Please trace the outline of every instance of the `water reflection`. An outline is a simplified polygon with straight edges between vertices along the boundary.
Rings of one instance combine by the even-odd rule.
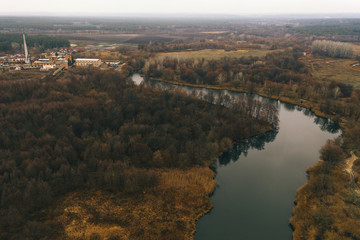
[[[305,108],[304,107],[303,112],[306,116],[315,116],[314,112],[309,109]]]
[[[295,105],[288,103],[284,103],[285,110],[286,109],[289,111],[294,111],[295,109]]]
[[[340,128],[340,126],[336,123],[333,121],[326,118],[316,117],[314,119],[314,123],[320,126],[320,127],[322,131],[326,131],[331,133],[335,133],[339,132]]]
[[[269,143],[274,141],[278,133],[278,130],[273,130],[257,136],[251,137],[245,140],[239,142],[234,145],[232,149],[226,152],[221,156],[219,158],[219,164],[222,165],[226,165],[230,163],[231,162],[236,162],[240,157],[242,153],[245,156],[247,156],[249,150],[253,149],[262,150],[265,148],[265,143]]]

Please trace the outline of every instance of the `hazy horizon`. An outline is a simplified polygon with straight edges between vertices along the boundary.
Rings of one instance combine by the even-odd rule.
[[[179,2],[173,1],[158,0],[148,1],[143,0],[123,1],[109,0],[104,3],[81,0],[77,1],[64,0],[59,4],[55,6],[48,4],[48,1],[43,0],[39,0],[35,3],[30,1],[21,0],[3,3],[0,11],[0,15],[5,16],[17,16],[21,15],[28,16],[45,16],[49,15],[64,16],[71,16],[75,15],[88,16],[120,16],[118,15],[158,14],[199,15],[226,15],[245,16],[264,15],[268,16],[279,15],[290,15],[294,14],[299,15],[331,15],[335,14],[346,15],[360,15],[360,1],[356,0],[345,0],[341,1],[335,0],[320,0],[316,1],[308,0],[274,0],[270,1],[262,0],[247,1],[225,0],[221,1],[209,0],[208,1],[202,0],[184,0]]]
[[[158,13],[105,13],[79,12],[33,12],[0,12],[0,17],[55,17],[64,18],[68,17],[75,18],[138,18],[169,19],[210,19],[208,18],[217,19],[238,19],[255,19],[260,18],[269,19],[273,18],[274,19],[317,19],[356,18],[360,18],[360,13],[292,13],[281,13],[277,14],[273,13],[254,14],[238,14],[194,13],[178,13],[174,14]]]

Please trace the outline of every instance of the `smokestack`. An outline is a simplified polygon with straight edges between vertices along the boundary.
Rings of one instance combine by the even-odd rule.
[[[25,54],[25,62],[26,64],[30,64],[30,60],[28,52],[28,50],[26,42],[25,34],[23,33],[24,48]]]

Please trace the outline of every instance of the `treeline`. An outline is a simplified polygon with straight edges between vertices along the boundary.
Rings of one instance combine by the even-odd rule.
[[[63,78],[56,81],[46,81],[2,82],[0,86],[0,159],[0,226],[1,238],[7,239],[24,238],[29,230],[26,223],[30,216],[36,215],[37,211],[50,204],[59,196],[80,187],[98,187],[111,191],[122,191],[129,194],[139,192],[158,183],[158,178],[151,168],[187,168],[203,164],[213,159],[221,152],[230,148],[234,141],[272,129],[266,119],[256,121],[245,112],[216,105],[176,92],[155,90],[145,87],[136,87],[123,73],[113,72],[101,72],[93,70],[68,71]],[[52,229],[48,225],[43,228]]]
[[[184,43],[179,42],[181,43],[165,44],[164,42],[158,43],[160,42],[155,42],[151,44],[139,44],[138,47],[139,50],[145,50],[151,52],[174,52],[188,50],[194,51],[198,50],[211,49],[223,49],[227,51],[234,50],[238,49],[237,48],[236,44],[231,45],[223,41],[221,42],[215,41],[217,42],[211,41],[202,40],[198,42]]]
[[[37,46],[44,49],[49,49],[63,47],[68,47],[70,46],[70,42],[68,40],[60,38],[47,36],[43,35],[27,35],[26,38],[28,47],[33,47]],[[7,51],[11,51],[13,48],[13,44],[23,45],[23,39],[22,34],[4,34],[0,33],[0,51],[7,52]]]
[[[330,36],[337,35],[351,35],[358,36],[360,32],[360,28],[359,23],[354,23],[346,25],[345,24],[341,25],[342,24],[336,25],[327,25],[321,24],[310,26],[302,26],[291,28],[288,30],[291,32],[295,32],[299,33],[315,35],[321,36],[332,35]]]
[[[264,103],[249,96],[244,95],[236,97],[225,94],[221,92],[219,94],[215,95],[211,93],[204,95],[199,96],[194,94],[199,98],[211,103],[219,105],[228,107],[234,111],[239,111],[248,115],[258,120],[271,124],[274,128],[278,127],[279,120],[278,117],[278,111],[275,106],[270,103]]]
[[[154,41],[150,43],[146,44],[139,44],[138,49],[153,53],[162,52],[194,51],[209,49],[219,49],[227,51],[235,51],[241,49],[260,49],[265,48],[273,50],[276,49],[289,47],[291,45],[288,40],[273,38],[270,39],[258,36],[243,34],[236,35],[234,34],[230,34],[225,32],[216,38],[212,36],[208,36],[197,41],[187,42],[182,41],[184,40],[174,40],[170,43],[165,43],[165,41]]]
[[[146,61],[143,68],[143,72],[149,77],[158,78],[162,78],[166,80],[177,81],[181,81],[194,84],[225,85],[242,88],[250,88],[254,84],[263,84],[268,81],[275,83],[287,83],[291,82],[296,83],[301,81],[303,77],[308,71],[304,64],[297,60],[302,54],[300,48],[292,51],[286,51],[267,55],[265,59],[253,56],[237,58],[225,58],[218,60],[181,59],[165,57],[166,58],[151,58]]]
[[[352,58],[354,55],[354,49],[351,45],[346,43],[338,42],[323,40],[317,40],[312,43],[311,48],[312,53],[324,56],[336,58]]]

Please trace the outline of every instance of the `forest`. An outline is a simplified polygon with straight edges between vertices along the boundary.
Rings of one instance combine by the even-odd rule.
[[[44,50],[45,49],[49,49],[63,47],[69,47],[71,43],[67,40],[62,38],[52,37],[44,35],[28,35],[27,38],[27,44],[30,48],[31,47],[37,46]],[[0,33],[0,51],[5,52],[9,52],[15,49],[16,51],[16,45],[18,49],[20,47],[19,46],[23,44],[23,39],[22,34],[6,34]]]
[[[270,130],[277,121],[276,109],[266,109],[273,115],[271,124],[261,116],[258,120],[251,109],[262,107],[260,102],[249,103],[242,108],[228,108],[218,105],[214,105],[182,93],[156,90],[142,86],[136,87],[126,74],[114,72],[102,72],[95,70],[72,70],[67,73],[61,81],[46,81],[18,82],[2,81],[0,85],[1,126],[0,143],[0,155],[2,160],[0,166],[1,211],[0,220],[1,238],[15,239],[27,236],[29,217],[50,205],[60,196],[85,186],[95,189],[100,188],[112,192],[123,192],[123,194],[135,194],[157,185],[160,177],[151,169],[162,168],[188,169],[208,164],[220,153],[230,148],[235,141]],[[49,229],[43,225],[39,227]]]

